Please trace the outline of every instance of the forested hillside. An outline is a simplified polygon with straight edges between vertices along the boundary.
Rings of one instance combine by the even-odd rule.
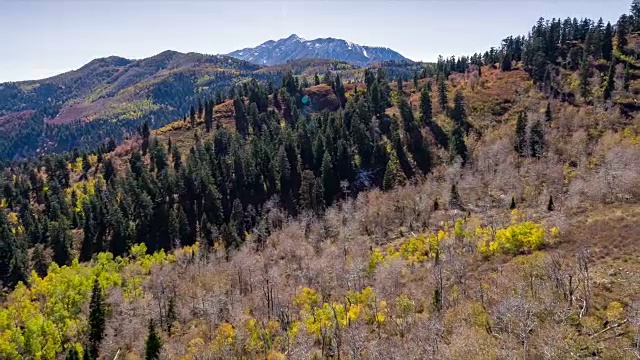
[[[634,359],[640,357],[640,260],[638,256],[640,221],[640,2],[634,1],[630,11],[613,24],[591,19],[540,20],[527,36],[509,37],[486,53],[438,60],[437,64],[387,63],[363,70],[338,62],[300,61],[252,72],[253,76],[230,88],[226,99],[214,92],[172,106],[180,119],[156,129],[142,116],[133,136],[122,142],[113,139],[98,147],[7,162],[0,179],[0,278],[3,288],[0,316],[0,357],[10,359],[308,359],[565,359]],[[130,66],[112,58],[113,66]],[[47,115],[24,113],[19,118]],[[29,110],[13,104],[15,112]],[[278,83],[267,81],[279,73]]]

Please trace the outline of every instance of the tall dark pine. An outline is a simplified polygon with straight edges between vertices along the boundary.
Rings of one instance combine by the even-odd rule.
[[[196,122],[196,114],[195,110],[193,106],[191,106],[190,111],[189,120],[190,118],[190,123],[193,128],[195,128]]]
[[[612,26],[610,22],[608,22],[603,32],[602,39],[601,50],[602,58],[608,61],[612,61],[613,39],[613,31]]]
[[[465,108],[465,101],[462,93],[459,89],[455,94],[454,99],[454,106],[451,112],[451,117],[453,121],[455,126],[460,127],[467,134],[470,126],[467,120],[467,116]]]
[[[442,111],[442,112],[446,113],[448,109],[447,87],[445,82],[443,78],[441,77],[438,82],[438,91],[439,99],[438,97],[440,107]]]
[[[101,288],[97,277],[94,282],[90,304],[89,325],[90,329],[89,334],[89,341],[90,353],[93,359],[97,359],[99,354],[100,345],[103,339],[104,335],[106,320],[106,306]]]
[[[429,92],[426,89],[421,92],[421,98],[420,107],[421,111],[420,116],[420,120],[423,125],[427,125],[433,120],[432,105],[431,97]]]
[[[514,145],[514,150],[521,156],[526,156],[526,136],[527,120],[527,116],[525,112],[519,112],[516,122],[515,136]]]
[[[150,320],[148,328],[148,335],[145,344],[145,360],[158,360],[159,358],[160,352],[163,344],[161,339],[156,331],[155,326],[153,320]]]
[[[16,236],[11,229],[6,215],[4,211],[0,210],[0,277],[1,285],[11,288],[21,281],[26,283],[28,276],[28,269],[27,246],[25,240]]]
[[[547,122],[551,122],[552,120],[552,112],[550,102],[547,102],[547,103],[544,115],[546,123]]]
[[[54,261],[60,266],[69,265],[72,259],[71,249],[73,240],[69,227],[68,221],[63,216],[59,221],[55,222],[55,221],[50,222],[48,231],[49,235],[49,240],[54,252]]]
[[[234,114],[236,129],[240,135],[246,136],[248,132],[248,121],[246,113],[244,101],[240,97],[235,97],[233,101],[234,110],[235,114]]]
[[[66,360],[80,360],[79,354],[76,348],[75,347],[71,347],[68,351],[66,356],[65,359]]]
[[[580,77],[580,94],[582,98],[586,101],[590,100],[591,94],[590,73],[590,69],[589,58],[585,56],[581,64],[579,73]]]
[[[611,61],[606,81],[604,90],[603,91],[603,96],[604,100],[609,100],[611,97],[614,90],[615,84],[616,65],[616,61]]]
[[[529,140],[529,152],[531,157],[539,158],[543,155],[544,149],[544,137],[543,126],[540,121],[536,121],[532,126],[530,131]]]

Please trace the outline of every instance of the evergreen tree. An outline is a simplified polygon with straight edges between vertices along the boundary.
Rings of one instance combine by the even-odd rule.
[[[195,128],[196,124],[196,114],[195,110],[193,106],[191,106],[190,111],[189,120],[190,118],[190,123],[192,128]]]
[[[54,252],[53,260],[60,266],[71,264],[72,256],[71,251],[73,239],[70,230],[68,221],[63,217],[58,221],[54,221],[50,222],[48,231],[50,244],[53,248]]]
[[[330,154],[326,150],[323,156],[321,168],[321,172],[322,182],[325,194],[324,193],[325,202],[330,205],[332,201],[338,190],[338,180],[335,172]]]
[[[510,71],[512,67],[512,59],[510,54],[508,53],[504,53],[506,54],[502,57],[501,66],[501,70],[504,72]]]
[[[387,191],[390,190],[396,186],[404,185],[406,181],[406,177],[404,173],[401,169],[397,155],[392,151],[389,157],[384,174],[383,183],[383,190]]]
[[[335,82],[335,93],[342,107],[344,107],[345,106],[347,101],[345,88],[341,80],[339,75],[336,75]]]
[[[73,347],[70,347],[65,358],[65,360],[80,360],[79,354],[76,348],[77,347],[71,346]]]
[[[631,17],[630,26],[630,31],[632,32],[636,32],[640,31],[640,0],[633,0],[630,9],[630,19]]]
[[[467,120],[467,116],[465,108],[465,101],[462,93],[459,89],[455,94],[454,99],[454,106],[451,112],[451,117],[454,123],[454,126],[460,127],[467,134],[470,126]]]
[[[246,136],[248,133],[248,121],[246,113],[244,101],[240,97],[235,97],[233,101],[234,111],[234,117],[235,121],[236,129],[241,136]]]
[[[149,320],[148,335],[145,344],[145,360],[158,360],[159,358],[160,352],[163,344],[161,339],[156,331],[155,326],[153,320]]]
[[[298,197],[299,201],[299,205],[300,209],[309,210],[314,208],[314,190],[315,178],[312,171],[308,170],[304,170],[302,174],[302,178],[299,195]]]
[[[418,79],[419,81],[418,72],[416,71],[414,71],[413,78],[413,84],[415,89],[418,90]]]
[[[627,38],[627,15],[623,14],[619,19],[617,23],[616,30],[615,39],[616,49],[623,54],[625,54],[625,49],[628,43]]]
[[[315,86],[320,85],[320,79],[318,74],[317,71],[314,75],[314,84]]]
[[[580,67],[580,94],[582,98],[586,101],[590,100],[591,95],[590,74],[590,68],[589,59],[585,56]]]
[[[546,122],[551,122],[552,120],[552,112],[550,103],[548,100],[545,111],[544,116]]]
[[[526,156],[527,152],[526,151],[526,136],[527,120],[527,116],[525,112],[520,112],[517,117],[515,133],[514,150],[521,156]]]
[[[603,92],[603,96],[604,100],[608,100],[610,99],[615,87],[616,60],[612,60],[609,69],[605,85]]]
[[[464,138],[464,132],[461,128],[456,126],[453,130],[450,137],[449,142],[450,151],[451,159],[454,160],[458,155],[462,160],[463,164],[467,161],[468,152]]]
[[[439,99],[438,97],[440,107],[442,111],[442,112],[447,113],[448,109],[447,87],[445,82],[443,78],[441,76],[438,81],[438,91]]]
[[[455,209],[462,210],[463,208],[459,193],[457,189],[456,183],[451,185],[449,200],[449,208],[451,209]]]
[[[102,290],[98,281],[98,277],[94,281],[90,304],[89,325],[90,330],[89,333],[89,344],[91,357],[94,359],[98,359],[100,345],[103,339],[104,335],[106,320],[106,307]]]
[[[516,209],[516,203],[515,198],[516,197],[512,196],[510,206],[509,208],[512,210]]]
[[[625,64],[623,79],[623,87],[624,91],[629,91],[630,83],[631,79],[631,75],[630,68],[628,63]]]
[[[550,194],[549,199],[547,206],[547,211],[549,211],[550,212],[555,210],[555,207],[552,196]]]
[[[15,235],[4,211],[0,210],[0,285],[12,288],[19,282],[26,283],[28,278],[28,266],[27,247],[26,242],[22,238]]]
[[[612,61],[613,39],[613,30],[610,22],[608,22],[603,32],[601,50],[602,58],[608,61]]]
[[[420,105],[421,112],[420,115],[420,120],[423,125],[427,125],[432,122],[433,118],[432,103],[430,93],[426,89],[421,92]]]
[[[175,305],[175,300],[173,296],[169,299],[169,302],[166,315],[167,332],[171,335],[171,332],[173,324],[177,319],[177,317]]]
[[[532,157],[539,158],[543,155],[544,149],[544,135],[543,126],[540,121],[536,121],[532,126],[530,131],[529,140],[529,152]]]

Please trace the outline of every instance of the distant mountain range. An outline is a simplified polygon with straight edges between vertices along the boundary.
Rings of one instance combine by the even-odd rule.
[[[313,40],[307,40],[293,34],[288,37],[276,41],[270,40],[256,47],[243,49],[232,52],[226,55],[256,64],[268,66],[282,64],[295,59],[314,58],[338,60],[360,66],[365,66],[384,61],[406,61],[410,60],[390,48],[363,46],[342,39],[328,38],[320,38]]]
[[[417,65],[391,49],[362,46],[342,40],[329,38],[308,41],[293,35],[285,39],[267,42],[254,49],[239,50],[228,55],[211,55],[165,51],[149,58],[134,60],[113,56],[93,60],[79,69],[44,79],[4,83],[0,83],[0,133],[4,138],[0,143],[0,160],[68,150],[75,148],[90,148],[110,137],[118,142],[134,131],[145,120],[154,128],[158,128],[188,113],[191,106],[202,98],[210,98],[217,92],[225,92],[229,87],[251,78],[265,82],[280,83],[282,74],[289,72],[309,77],[315,73],[340,72],[345,82],[357,76],[363,66],[378,62],[394,60],[399,62],[386,62],[391,77],[401,74],[406,77],[411,75]]]

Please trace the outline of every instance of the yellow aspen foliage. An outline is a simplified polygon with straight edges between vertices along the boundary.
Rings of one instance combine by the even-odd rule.
[[[499,253],[511,255],[517,255],[522,253],[526,253],[541,249],[546,243],[547,234],[543,224],[538,223],[531,221],[520,222],[521,217],[518,211],[514,210],[511,224],[505,228],[495,229],[491,227],[477,227],[475,231],[475,235],[478,245],[478,249],[482,255],[489,256]],[[556,226],[549,231],[549,237],[558,237],[560,232]]]
[[[620,322],[623,320],[623,316],[624,310],[623,306],[619,302],[615,301],[609,303],[605,311],[606,316],[609,321]]]
[[[226,347],[233,344],[235,339],[235,332],[233,327],[234,326],[226,322],[221,323],[215,331],[215,336],[214,340],[213,345],[214,350],[221,350]]]
[[[147,248],[142,245],[134,248],[131,252],[140,255],[136,258],[116,258],[110,253],[99,253],[91,263],[80,263],[75,258],[70,265],[61,267],[54,263],[50,265],[47,275],[42,279],[33,271],[29,280],[30,288],[20,282],[13,291],[7,295],[3,307],[0,311],[0,359],[28,359],[55,360],[64,349],[62,345],[75,346],[70,341],[81,338],[85,334],[87,318],[86,309],[90,300],[93,283],[96,278],[103,289],[108,290],[114,287],[120,287],[131,282],[141,284],[134,275],[132,280],[129,274],[136,273],[136,269],[148,269],[155,264],[165,264],[173,259],[162,252],[151,255],[145,254]]]
[[[373,274],[377,268],[378,264],[384,261],[384,257],[381,251],[382,250],[375,248],[377,249],[374,249],[370,256],[369,262],[368,263],[367,270],[368,274]]]
[[[75,159],[75,160],[71,165],[71,169],[73,172],[80,173],[83,171],[83,162],[81,157],[79,157]]]

